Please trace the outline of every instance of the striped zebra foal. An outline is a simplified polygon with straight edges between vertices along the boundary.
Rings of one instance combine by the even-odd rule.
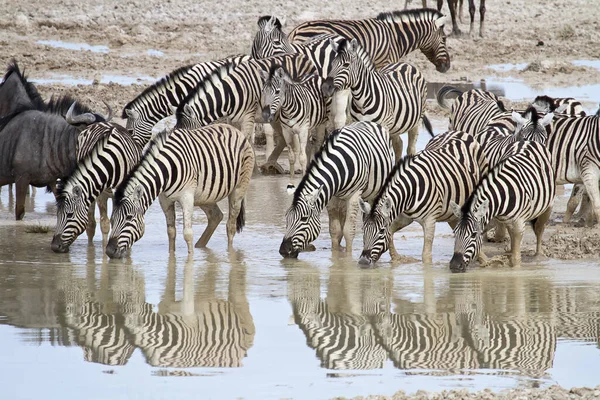
[[[346,251],[350,255],[356,227],[357,203],[359,197],[367,201],[374,199],[382,186],[388,173],[392,170],[394,157],[389,135],[386,129],[372,122],[357,122],[330,133],[321,150],[316,154],[307,171],[295,191],[292,204],[286,213],[286,231],[278,253],[285,257],[295,257],[319,236],[321,228],[320,213],[326,206],[329,216],[329,227],[333,250],[341,250],[341,239],[345,239]]]
[[[453,202],[452,208],[459,221],[455,228],[455,247],[454,254],[450,262],[451,272],[464,272],[474,256],[480,253],[483,234],[486,226],[494,219],[507,226],[511,239],[511,265],[518,268],[521,264],[521,256],[520,245],[526,222],[531,221],[537,239],[536,256],[542,253],[542,237],[546,223],[550,216],[555,193],[554,171],[552,167],[550,154],[544,145],[537,142],[523,140],[513,144],[506,157],[499,162],[487,175],[483,177],[471,195],[462,207]]]
[[[468,197],[479,180],[480,170],[478,159],[478,145],[472,136],[459,131],[450,131],[445,133],[444,144],[438,143],[414,156],[408,155],[397,163],[371,207],[367,202],[360,203],[364,215],[363,222],[363,251],[359,260],[360,265],[369,265],[377,261],[389,247],[391,258],[396,261],[399,257],[393,243],[393,234],[415,221],[422,225],[424,233],[424,242],[422,257],[424,263],[432,264],[432,249],[436,222],[447,221],[453,226],[455,217],[450,207],[452,201],[462,204]]]
[[[269,72],[261,71],[261,76],[264,82],[261,98],[262,119],[271,123],[277,114],[281,123],[283,136],[287,145],[291,178],[294,179],[296,158],[299,162],[303,175],[306,171],[309,134],[311,130],[315,130],[316,134],[314,138],[314,148],[320,148],[325,137],[329,105],[329,98],[325,98],[321,92],[322,78],[317,75],[311,75],[298,82],[293,81],[283,67],[273,67]]]
[[[89,221],[94,219],[94,204],[97,200],[101,213],[101,227],[104,243],[109,233],[110,225],[107,215],[107,189],[116,188],[125,178],[129,172],[138,162],[142,153],[142,149],[126,129],[118,125],[110,123],[96,123],[85,130],[95,132],[86,134],[92,136],[98,136],[95,144],[79,162],[74,172],[66,179],[60,182],[57,188],[57,221],[55,233],[53,237],[51,247],[54,252],[67,252],[70,246],[75,240],[89,225]],[[88,236],[91,240],[92,235],[88,231]]]
[[[201,82],[219,68],[225,66],[232,68],[241,63],[249,60],[251,56],[243,55],[237,55],[214,61],[205,62],[189,65],[176,69],[147,88],[125,106],[121,117],[127,120],[126,128],[133,133],[136,142],[143,147],[150,141],[153,127],[161,120],[173,114],[173,109]]]
[[[350,41],[345,39],[338,44],[331,43],[337,53],[333,61],[331,71],[322,86],[324,96],[331,96],[336,92],[351,90],[351,107],[350,112],[353,119],[359,121],[373,121],[385,127],[389,130],[397,159],[401,158],[403,145],[400,134],[408,131],[408,154],[415,154],[420,119],[426,120],[424,111],[427,94],[426,80],[418,69],[407,63],[392,64],[381,70],[377,70],[369,56],[354,38]],[[341,121],[336,119],[334,126],[338,127]]]
[[[450,58],[446,44],[446,36],[443,29],[446,19],[440,12],[430,9],[422,9],[380,13],[376,18],[358,20],[319,20],[306,22],[299,25],[289,33],[288,38],[291,42],[302,42],[323,34],[335,34],[350,39],[356,39],[369,55],[377,68],[382,68],[389,64],[397,63],[410,52],[419,49],[436,67],[438,72],[446,72],[450,67]]]
[[[195,247],[205,247],[223,216],[217,202],[227,197],[229,201],[229,212],[227,224],[228,247],[231,247],[236,230],[240,232],[244,225],[244,199],[254,167],[254,153],[252,147],[241,132],[229,125],[216,124],[195,130],[175,129],[169,133],[164,131],[153,139],[142,156],[140,163],[134,168],[116,190],[111,222],[112,230],[105,253],[112,258],[121,258],[144,233],[144,214],[157,196],[166,218],[170,253],[175,251],[175,202],[179,202],[183,212],[184,236],[190,256],[193,252],[192,218],[194,205],[198,205],[207,214],[208,224]]]

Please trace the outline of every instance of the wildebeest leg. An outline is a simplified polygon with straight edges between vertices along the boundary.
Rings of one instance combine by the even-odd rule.
[[[455,0],[448,0],[448,6],[450,11],[453,29],[452,33],[456,36],[460,36],[462,34],[456,20],[456,4]],[[475,1],[473,0],[469,0],[470,2]]]
[[[475,0],[469,0],[469,4],[470,24],[470,28],[469,33],[472,37],[473,32],[475,11]]]
[[[29,184],[29,179],[24,177],[20,177],[15,181],[16,190],[15,188],[16,195],[15,216],[16,220],[22,220],[24,216],[25,212],[25,200]]]
[[[458,7],[457,5],[458,13],[458,18],[460,23],[463,23],[463,10],[464,0],[458,0]]]
[[[204,231],[202,235],[195,245],[195,247],[200,248],[204,248],[207,244],[215,230],[223,218],[223,214],[216,203],[212,205],[201,205],[200,208],[204,211],[207,216],[208,221],[207,226]]]
[[[159,196],[159,202],[160,204],[166,219],[168,239],[169,245],[169,251],[171,254],[175,252],[176,229],[176,224],[175,205],[174,201],[169,199],[164,196]]]
[[[536,251],[535,256],[543,256],[542,249],[542,238],[545,228],[545,226],[550,217],[552,211],[552,207],[549,207],[545,212],[536,219],[533,225],[534,232],[536,236]]]
[[[98,207],[100,215],[100,224],[102,235],[103,243],[107,241],[110,228],[110,221],[107,212],[107,205],[110,194],[106,192],[102,192],[96,200]]]
[[[441,12],[442,7],[443,5],[443,0],[437,0],[437,10]]]
[[[86,229],[86,233],[88,238],[88,243],[91,245],[93,242],[93,238],[95,234],[96,226],[95,211],[95,207],[96,201],[92,201],[89,208],[88,209],[88,221]]]
[[[482,37],[483,37],[484,33],[484,23],[486,7],[485,6],[485,0],[480,0],[480,11],[479,9],[480,15],[480,27],[479,36]]]

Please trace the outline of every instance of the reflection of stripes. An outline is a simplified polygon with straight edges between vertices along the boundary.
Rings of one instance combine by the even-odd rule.
[[[244,320],[237,312],[234,305],[227,301],[215,301],[196,303],[194,308],[195,312],[188,315],[171,313],[161,314],[153,312],[151,303],[143,305],[141,314],[125,316],[125,326],[133,339],[133,343],[142,350],[148,363],[153,366],[184,368],[189,367],[242,367],[242,360],[253,343],[253,330],[246,327]]]

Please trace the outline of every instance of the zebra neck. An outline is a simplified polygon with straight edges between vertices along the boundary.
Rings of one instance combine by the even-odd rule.
[[[403,51],[398,56],[399,59],[405,56],[418,48],[420,48],[424,45],[426,40],[430,33],[429,29],[424,29],[423,26],[428,25],[425,21],[400,21],[395,24],[395,32],[396,30],[395,40],[398,45],[391,47]],[[415,26],[417,22],[419,23],[420,27],[416,28]]]
[[[143,207],[144,212],[149,208],[158,195],[164,191],[169,178],[170,177],[161,173],[155,168],[148,168],[141,174],[137,174],[135,181],[131,182],[129,186],[133,191],[138,185],[143,188],[140,201]]]
[[[314,192],[320,188],[322,188],[322,192],[315,203],[314,205],[320,212],[327,205],[333,195],[333,194],[337,192],[337,187],[335,180],[332,182],[327,181],[321,174],[315,171],[310,171],[306,178],[304,186],[302,190],[305,196],[309,195]]]

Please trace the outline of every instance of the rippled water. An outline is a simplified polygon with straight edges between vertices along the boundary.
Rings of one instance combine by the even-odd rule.
[[[316,252],[301,254],[298,260],[283,261],[277,252],[284,230],[284,212],[290,201],[285,189],[289,177],[256,177],[247,196],[247,227],[234,241],[235,251],[228,254],[224,224],[220,225],[206,250],[197,250],[188,261],[179,219],[176,257],[169,257],[164,217],[157,203],[146,214],[147,234],[134,246],[129,260],[113,261],[104,257],[99,230],[92,247],[82,235],[67,254],[54,254],[50,249],[51,234],[25,233],[27,224],[54,225],[52,197],[41,190],[30,201],[24,222],[13,223],[7,188],[0,195],[0,351],[2,355],[3,396],[10,398],[56,397],[65,393],[74,398],[298,398],[323,399],[341,395],[391,394],[396,391],[437,390],[460,387],[471,389],[544,386],[556,383],[569,387],[600,384],[600,278],[598,261],[567,261],[526,262],[520,271],[507,268],[472,270],[465,274],[449,274],[447,267],[454,241],[446,224],[439,224],[434,245],[434,266],[425,267],[420,263],[392,266],[385,256],[378,269],[362,271],[356,267],[361,239],[358,233],[353,256],[332,256],[326,230],[316,242]],[[414,224],[396,237],[397,249],[408,257],[421,258],[422,229]],[[206,219],[199,210],[194,219],[195,238],[199,238]]]

